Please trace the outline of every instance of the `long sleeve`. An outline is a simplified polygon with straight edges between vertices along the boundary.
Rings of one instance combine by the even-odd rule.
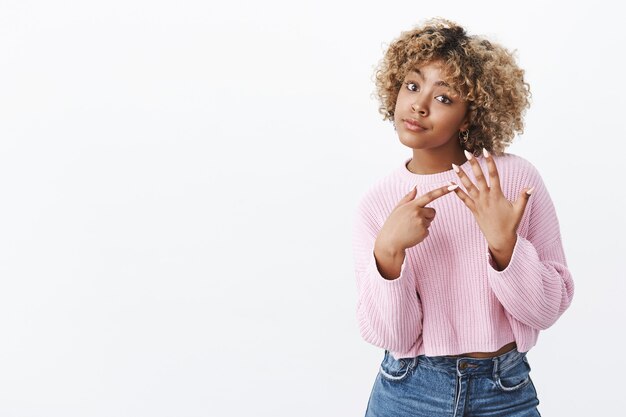
[[[539,173],[532,167],[527,178],[529,186],[535,186],[535,190],[531,196],[526,208],[529,212],[527,235],[525,238],[518,229],[517,238],[510,262],[504,270],[496,271],[491,255],[487,250],[489,283],[495,295],[508,313],[517,320],[535,329],[544,330],[553,325],[570,305],[574,294],[574,283],[568,267],[562,244],[559,225],[554,205]]]
[[[360,333],[364,340],[376,346],[393,351],[406,352],[416,343],[422,331],[422,310],[420,301],[417,294],[414,276],[410,267],[407,254],[402,265],[400,275],[397,279],[389,280],[382,277],[378,269],[374,255],[374,244],[380,228],[368,206],[374,203],[365,198],[359,204],[356,212],[353,233],[353,249],[358,299],[357,303],[356,312]]]

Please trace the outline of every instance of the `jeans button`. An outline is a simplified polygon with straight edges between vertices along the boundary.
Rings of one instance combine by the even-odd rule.
[[[462,370],[466,369],[467,367],[467,363],[465,362],[460,362],[459,364],[459,368]]]

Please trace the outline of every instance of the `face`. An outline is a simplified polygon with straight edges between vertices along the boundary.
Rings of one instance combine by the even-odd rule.
[[[469,126],[467,112],[467,102],[461,100],[457,93],[450,89],[444,81],[440,63],[437,61],[424,65],[407,74],[398,94],[394,116],[394,121],[400,141],[405,145],[414,149],[444,149],[456,147],[460,147],[458,136],[459,131],[464,130]]]

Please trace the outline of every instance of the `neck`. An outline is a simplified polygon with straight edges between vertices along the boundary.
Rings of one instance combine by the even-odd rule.
[[[433,150],[425,150],[413,149],[413,158],[407,165],[407,167],[412,173],[425,175],[438,173],[447,171],[452,169],[452,163],[460,166],[467,161],[467,159],[461,147],[456,147],[453,152],[447,151],[445,152]]]

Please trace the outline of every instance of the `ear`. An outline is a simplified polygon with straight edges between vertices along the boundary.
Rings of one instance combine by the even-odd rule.
[[[468,129],[470,125],[470,114],[469,110],[467,110],[465,115],[461,122],[460,127],[460,131],[464,131]]]

